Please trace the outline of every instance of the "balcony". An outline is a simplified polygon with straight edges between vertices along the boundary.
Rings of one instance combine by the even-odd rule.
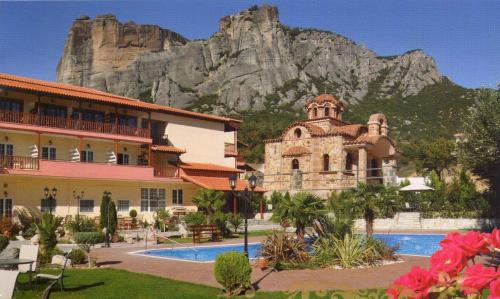
[[[23,156],[0,156],[0,168],[5,170],[10,174],[25,174],[28,170],[30,175],[35,175],[56,177],[75,178],[98,179],[125,180],[157,180],[163,178],[179,178],[179,172],[177,167],[173,166],[157,166],[153,167],[140,165],[121,165],[109,163],[93,163],[79,162],[60,160],[42,160],[38,161],[38,158],[27,157]]]
[[[238,154],[236,146],[234,143],[225,143],[224,146],[224,151],[225,157],[236,157]]]
[[[106,134],[146,138],[150,138],[150,131],[146,128],[139,128],[111,123],[87,121],[83,120],[68,118],[40,115],[31,113],[15,112],[4,110],[0,110],[0,122],[28,125],[38,126],[62,129],[71,130],[102,134]]]

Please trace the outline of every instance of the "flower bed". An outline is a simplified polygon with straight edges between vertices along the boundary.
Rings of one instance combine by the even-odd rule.
[[[500,273],[497,266],[489,267],[485,265],[476,263],[476,257],[483,254],[494,254],[500,249],[500,230],[495,228],[491,234],[472,231],[462,234],[456,232],[448,234],[445,239],[440,242],[442,249],[434,253],[430,260],[430,269],[426,269],[416,266],[411,271],[396,279],[387,293],[394,298],[463,298],[467,297],[476,298],[483,298],[485,293],[489,290],[488,299],[500,299]]]

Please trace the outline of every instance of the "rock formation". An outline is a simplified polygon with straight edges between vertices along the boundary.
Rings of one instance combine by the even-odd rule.
[[[63,55],[57,69],[57,81],[91,87],[110,92],[172,106],[224,113],[254,109],[262,109],[269,105],[290,104],[295,107],[300,107],[312,96],[326,91],[335,93],[340,99],[352,103],[362,100],[368,94],[383,98],[398,94],[406,96],[418,93],[423,87],[442,81],[444,77],[438,72],[434,59],[420,50],[410,51],[401,55],[382,57],[363,46],[335,33],[320,30],[291,28],[278,22],[278,8],[268,5],[249,9],[220,19],[220,30],[207,39],[190,41],[176,33],[153,25],[122,24],[112,15],[97,16],[94,20],[87,17],[78,18],[70,30],[65,46]]]

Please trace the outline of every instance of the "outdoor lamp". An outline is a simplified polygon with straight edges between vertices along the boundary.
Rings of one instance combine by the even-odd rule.
[[[234,174],[232,174],[229,178],[229,183],[231,190],[233,190],[234,191],[236,187],[237,181],[236,175]]]
[[[47,198],[49,194],[49,188],[46,186],[44,189],[45,198]]]
[[[252,191],[256,188],[257,184],[257,177],[253,174],[249,177],[249,181],[250,187]]]
[[[54,186],[52,190],[51,189],[52,193],[52,197],[55,198],[57,194],[57,190]]]

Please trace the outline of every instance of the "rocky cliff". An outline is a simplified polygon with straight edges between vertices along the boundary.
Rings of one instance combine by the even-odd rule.
[[[359,102],[368,95],[384,98],[397,94],[404,97],[416,94],[425,87],[443,81],[444,77],[438,72],[434,59],[420,50],[410,51],[401,55],[382,57],[363,46],[335,33],[320,30],[291,28],[279,22],[277,7],[264,6],[251,8],[234,15],[222,17],[219,30],[206,40],[189,40],[174,32],[152,25],[122,24],[112,15],[99,16],[94,19],[80,17],[74,23],[67,38],[63,55],[57,68],[57,80],[62,82],[91,87],[117,94],[133,97],[166,105],[220,113],[263,109],[272,105],[287,105],[298,108],[311,96],[326,91],[335,93],[339,98],[351,103]]]

